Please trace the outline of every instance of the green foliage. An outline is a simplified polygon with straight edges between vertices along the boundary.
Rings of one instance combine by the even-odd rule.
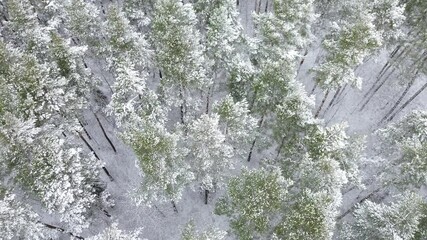
[[[157,62],[162,70],[164,77],[162,81],[165,85],[200,86],[204,86],[204,70],[202,66],[203,59],[202,50],[202,45],[199,44],[200,35],[196,28],[196,16],[190,4],[183,4],[179,1],[173,0],[158,0],[155,5],[155,11],[152,26],[154,44],[156,48],[156,54]]]
[[[423,111],[414,111],[399,122],[392,124],[385,128],[378,131],[377,134],[381,139],[383,150],[381,154],[390,158],[391,162],[387,163],[383,176],[383,179],[386,184],[392,184],[400,188],[415,187],[417,188],[423,186],[427,183],[427,126],[427,113]]]
[[[339,87],[346,83],[348,83],[358,88],[361,88],[361,79],[354,74],[354,68],[362,63],[363,59],[377,49],[382,45],[382,38],[375,28],[375,26],[372,22],[375,18],[371,15],[367,14],[364,17],[357,21],[348,24],[340,28],[338,27],[328,38],[324,40],[323,44],[328,53],[325,62],[313,70],[316,72],[316,80],[323,89],[334,89]]]
[[[272,222],[279,213],[286,195],[289,183],[282,177],[278,169],[269,170],[265,169],[257,170],[244,170],[241,175],[233,178],[229,181],[227,193],[225,197],[219,201],[215,211],[216,214],[226,215],[231,218],[230,225],[236,235],[241,239],[252,239],[256,236],[262,236],[269,233]]]
[[[248,108],[248,103],[244,100],[236,102],[232,100],[234,99],[229,95],[223,99],[219,102],[214,105],[214,112],[218,114],[220,118],[220,125],[224,130],[226,137],[227,141],[233,146],[237,154],[242,154],[248,150],[250,142],[256,133],[254,133],[256,126],[256,120],[250,116]]]
[[[89,2],[82,0],[71,0],[68,4],[64,4],[64,9],[66,14],[65,17],[67,29],[74,35],[80,39],[81,41],[89,46],[91,51],[97,52],[101,46],[101,40],[99,34],[103,29],[100,23],[102,21],[99,17],[100,12],[97,7],[93,4]],[[65,3],[68,1],[64,1]]]
[[[199,118],[190,123],[188,127],[188,135],[186,139],[186,145],[189,151],[187,158],[191,166],[191,170],[195,177],[197,184],[204,190],[215,191],[217,187],[221,186],[227,174],[227,169],[233,169],[235,164],[235,159],[232,158],[234,154],[232,146],[231,146],[225,142],[226,136],[219,130],[219,116],[215,114],[210,115],[204,114]]]
[[[220,240],[225,239],[226,234],[227,233],[218,229],[212,229],[202,232],[197,231],[195,230],[194,221],[189,221],[191,222],[187,223],[182,231],[181,240]]]
[[[166,129],[159,125],[151,125],[146,123],[143,130],[127,133],[130,134],[128,141],[138,158],[138,164],[142,171],[144,176],[144,180],[138,192],[138,196],[135,197],[138,203],[143,203],[150,206],[154,202],[158,201],[163,202],[180,200],[183,189],[193,177],[189,170],[188,164],[183,161],[187,151],[178,145],[179,134],[169,134]]]
[[[409,239],[414,239],[421,219],[426,216],[420,211],[424,204],[420,197],[412,193],[405,193],[397,198],[395,201],[388,205],[384,204],[379,204],[368,201],[365,202],[354,211],[355,222],[345,226],[342,235],[346,239],[362,240],[363,239],[400,239],[404,240]]]
[[[309,191],[304,191],[298,195],[294,201],[286,208],[284,216],[279,225],[274,228],[274,236],[280,239],[298,240],[313,239],[329,239],[330,231],[330,226],[328,226],[327,212],[325,208],[330,202],[330,197],[325,193],[314,194]]]

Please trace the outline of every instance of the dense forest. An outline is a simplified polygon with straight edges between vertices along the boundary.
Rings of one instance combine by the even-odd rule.
[[[221,240],[231,239],[314,240],[340,239],[359,240],[427,240],[427,108],[427,1],[423,0],[0,0],[0,239],[60,239],[125,240],[148,239]]]

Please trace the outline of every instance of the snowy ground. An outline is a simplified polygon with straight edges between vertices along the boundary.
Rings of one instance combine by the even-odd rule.
[[[142,235],[148,239],[179,239],[181,229],[189,220],[193,219],[197,229],[201,230],[213,227],[227,229],[227,219],[213,214],[213,203],[219,197],[220,193],[212,194],[208,205],[204,205],[202,196],[199,192],[188,189],[184,195],[184,199],[177,204],[178,213],[174,212],[171,204],[159,205],[151,208],[139,207],[132,202],[130,195],[133,188],[137,187],[141,180],[135,161],[135,157],[130,150],[116,137],[113,122],[101,112],[97,112],[99,118],[108,135],[112,140],[117,149],[117,153],[115,153],[104,136],[98,123],[92,111],[87,111],[85,115],[86,129],[91,137],[88,141],[102,160],[115,181],[111,181],[102,171],[102,178],[107,184],[107,189],[116,205],[112,208],[106,209],[112,217],[107,216],[101,211],[95,211],[92,223],[89,229],[81,234],[83,237],[94,235],[115,221],[119,222],[119,228],[126,230],[132,230],[143,227]],[[379,127],[379,122],[397,100],[406,86],[400,86],[397,79],[392,76],[377,92],[363,110],[359,112],[361,100],[376,80],[378,74],[388,59],[389,52],[382,52],[378,58],[368,60],[361,66],[357,70],[358,75],[364,79],[362,90],[358,90],[347,86],[332,105],[328,108],[329,103],[336,92],[331,92],[319,116],[325,120],[325,124],[329,125],[345,121],[349,123],[349,133],[369,135]],[[271,0],[240,0],[239,9],[243,25],[249,34],[253,33],[251,13],[256,9],[263,11],[271,8]],[[319,50],[310,50],[300,70],[298,77],[305,85],[307,92],[311,92],[314,84],[312,77],[308,70],[314,66]],[[413,109],[426,109],[427,91],[418,96],[415,100],[396,116],[395,121]],[[347,210],[359,195],[364,196],[368,190],[364,192],[356,189],[345,195],[343,205],[343,211]],[[417,79],[402,102],[406,101],[427,79]],[[324,96],[320,89],[316,88],[314,92],[318,107]],[[106,95],[110,94],[105,81],[103,90]],[[252,162],[260,161],[256,155]],[[64,234],[63,238],[68,240],[69,236]],[[368,141],[368,152],[370,147],[370,142]],[[58,222],[51,223],[61,226]]]

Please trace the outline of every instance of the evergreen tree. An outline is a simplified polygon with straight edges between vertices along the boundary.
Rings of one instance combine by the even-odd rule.
[[[256,121],[253,117],[249,115],[248,104],[245,100],[235,102],[232,97],[229,95],[223,99],[219,102],[214,105],[214,113],[218,114],[220,118],[220,127],[223,133],[225,133],[226,141],[233,147],[236,154],[246,154],[247,149],[248,150],[251,139],[253,139],[256,126]]]
[[[156,2],[152,27],[152,38],[155,48],[155,56],[157,64],[162,74],[161,83],[161,88],[163,100],[170,106],[180,107],[181,123],[185,123],[194,117],[199,108],[200,102],[192,96],[199,90],[205,91],[210,82],[206,77],[204,66],[203,47],[200,43],[200,33],[196,30],[197,19],[191,4],[184,4],[178,0],[160,0]]]
[[[403,9],[399,2],[394,0],[383,0],[379,1],[341,1],[331,4],[332,11],[336,17],[331,19],[331,31],[323,41],[323,47],[327,53],[323,62],[318,66],[314,68],[316,75],[316,82],[324,89],[335,89],[342,86],[347,83],[360,89],[362,84],[362,78],[355,76],[354,69],[362,63],[365,58],[381,48],[381,46],[394,44],[393,43],[402,36],[400,27],[404,20]]]
[[[404,189],[411,187],[419,188],[427,183],[427,177],[426,173],[427,165],[426,159],[427,153],[427,113],[423,111],[414,111],[399,122],[390,125],[384,129],[379,130],[378,133],[382,142],[382,149],[381,154],[389,160],[385,162],[384,171],[382,176],[385,183],[394,185]]]
[[[420,197],[412,193],[405,193],[388,205],[382,203],[378,204],[370,201],[369,200],[358,206],[354,213],[355,222],[345,225],[341,236],[347,239],[403,239],[414,239],[415,236],[418,230],[418,226],[424,213],[420,211],[421,208],[424,203]]]
[[[0,230],[2,234],[2,239],[10,240],[18,238],[23,239],[30,239],[39,240],[56,237],[55,233],[45,228],[39,221],[39,216],[35,212],[31,211],[29,205],[24,205],[20,203],[16,200],[14,195],[9,193],[2,193],[0,201]]]
[[[239,239],[250,239],[268,236],[271,231],[272,225],[277,217],[281,215],[280,210],[287,194],[287,188],[290,183],[283,178],[279,169],[261,169],[257,170],[244,170],[241,175],[233,178],[229,181],[226,195],[216,204],[215,214],[230,216],[230,226]]]
[[[304,190],[296,199],[292,199],[293,203],[285,207],[283,217],[279,225],[274,228],[274,233],[271,239],[287,239],[292,240],[315,239],[330,239],[331,233],[331,222],[328,221],[328,214],[329,209],[327,207],[330,202],[330,198],[326,192],[313,193],[308,190]]]
[[[257,73],[255,77],[253,86],[254,90],[251,97],[251,110],[261,114],[275,111],[276,107],[287,94],[293,90],[295,84],[294,79],[295,79],[297,62],[299,56],[298,52],[308,45],[311,38],[311,25],[315,18],[314,10],[314,6],[311,0],[303,0],[287,1],[275,0],[273,5],[274,13],[266,13],[260,14],[255,17],[256,36],[258,38],[256,48],[256,54],[251,58],[257,68]]]
[[[374,17],[365,11],[364,17],[359,19],[358,21],[352,22],[347,25],[341,27],[335,26],[336,27],[328,38],[323,41],[323,47],[327,50],[328,54],[325,61],[319,66],[314,69],[316,73],[316,81],[323,89],[335,89],[347,83],[361,89],[362,80],[354,74],[354,68],[363,62],[364,58],[382,45],[382,40],[381,35],[377,32],[373,23]]]
[[[58,5],[65,10],[64,11],[63,16],[66,27],[65,28],[70,36],[76,38],[84,44],[88,46],[90,51],[97,52],[101,46],[101,40],[99,34],[103,31],[101,23],[100,25],[101,20],[99,16],[100,15],[99,10],[95,5],[89,2],[82,0],[71,0],[69,1],[59,1]]]
[[[218,229],[211,229],[207,231],[201,232],[195,230],[194,224],[191,220],[185,227],[182,232],[181,239],[182,240],[221,240],[225,239],[226,233],[225,231],[222,231]]]
[[[80,149],[73,144],[65,144],[62,135],[66,131],[74,132],[79,129],[72,113],[81,109],[81,103],[85,96],[76,96],[78,81],[82,81],[75,71],[75,63],[65,54],[69,53],[61,40],[52,38],[55,42],[51,50],[52,54],[43,59],[39,59],[30,53],[24,53],[8,45],[0,43],[0,51],[2,56],[1,87],[2,110],[0,116],[1,122],[2,141],[7,147],[9,156],[5,159],[10,175],[27,189],[36,194],[50,213],[56,211],[60,212],[61,220],[67,223],[78,232],[88,225],[86,221],[87,211],[95,201],[94,188],[93,184],[98,177],[98,169],[100,165],[97,160],[82,153]],[[37,62],[54,58],[54,63]],[[22,123],[28,123],[26,127],[22,128]],[[22,133],[23,129],[28,133]],[[79,90],[84,91],[80,86]],[[74,140],[71,134],[70,139]]]
[[[127,233],[119,229],[117,223],[113,223],[110,227],[107,228],[102,232],[97,235],[87,238],[89,240],[141,240],[143,239],[139,237],[140,233],[140,230],[133,231],[129,233]]]
[[[195,10],[199,18],[199,23],[201,30],[203,42],[206,46],[205,51],[206,60],[208,64],[206,67],[208,77],[213,78],[214,84],[211,88],[211,92],[215,91],[215,84],[221,84],[222,80],[227,78],[227,82],[232,95],[239,100],[246,96],[242,89],[238,88],[247,85],[251,74],[253,74],[253,69],[248,57],[248,54],[243,51],[251,46],[249,38],[244,35],[234,0],[222,0],[218,1],[202,0],[197,0],[194,5]],[[209,109],[209,103],[212,93],[208,93],[207,101],[207,112]]]
[[[211,116],[204,114],[199,118],[190,123],[188,127],[188,135],[186,140],[189,152],[187,157],[193,174],[194,174],[196,183],[205,191],[205,202],[207,205],[207,196],[208,192],[213,191],[220,185],[222,184],[225,176],[227,176],[227,170],[234,168],[233,155],[233,148],[225,142],[226,138],[219,128],[219,117],[216,113]]]
[[[194,178],[190,170],[189,164],[184,161],[184,157],[187,153],[186,149],[179,145],[180,137],[179,133],[173,134],[169,133],[166,129],[159,124],[151,125],[146,123],[143,130],[134,132],[130,137],[129,142],[138,158],[138,165],[141,169],[143,174],[143,181],[136,197],[137,202],[145,204],[149,206],[157,202],[171,202],[176,209],[175,202],[180,200],[184,189],[188,184]]]

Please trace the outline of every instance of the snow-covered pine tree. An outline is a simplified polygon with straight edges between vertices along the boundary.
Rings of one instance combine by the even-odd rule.
[[[80,43],[88,46],[91,52],[98,53],[100,47],[102,46],[100,33],[103,31],[102,27],[99,9],[93,4],[87,1],[81,0],[69,0],[65,1],[61,1],[57,2],[59,8],[63,8],[64,13],[63,14],[65,29],[67,34],[74,40],[76,44]]]
[[[185,161],[184,156],[188,154],[185,148],[180,144],[181,138],[181,134],[177,133],[173,134],[169,133],[161,124],[157,124],[151,125],[147,122],[142,129],[131,134],[129,142],[138,158],[138,165],[142,171],[143,179],[142,185],[138,190],[135,199],[138,203],[142,203],[149,206],[156,203],[172,202],[176,212],[175,202],[181,199],[183,190],[193,178],[189,164]]]
[[[238,176],[233,178],[229,181],[226,195],[218,201],[215,209],[215,213],[221,215],[227,215],[230,219],[230,226],[238,239],[247,240],[255,238],[266,238],[271,234],[275,219],[283,214],[279,211],[282,207],[287,194],[287,189],[291,183],[282,177],[280,169],[260,169],[256,170],[245,170]]]
[[[140,237],[139,238],[141,229],[140,230],[136,230],[128,233],[124,231],[119,229],[117,223],[113,223],[111,226],[105,229],[100,233],[94,236],[85,239],[92,240],[142,240],[144,239]]]
[[[364,17],[343,26],[334,25],[332,32],[323,42],[323,46],[327,52],[326,60],[319,66],[314,69],[316,73],[316,82],[324,89],[335,89],[347,83],[360,89],[362,84],[361,78],[356,76],[354,72],[355,67],[362,63],[364,58],[380,47],[382,44],[382,40],[381,35],[377,32],[373,23],[374,19],[373,15],[365,11]]]
[[[72,131],[75,127],[75,121],[66,122],[67,115],[60,115],[66,112],[65,106],[78,110],[80,106],[75,107],[73,98],[78,97],[84,98],[86,96],[76,96],[73,82],[61,75],[61,68],[54,64],[45,62],[39,63],[38,61],[55,57],[48,54],[46,58],[38,59],[33,55],[25,53],[11,46],[0,43],[0,52],[3,68],[0,76],[2,87],[1,99],[2,104],[1,119],[3,124],[1,125],[2,141],[9,150],[6,160],[11,176],[27,190],[35,194],[49,212],[59,212],[62,221],[66,222],[77,232],[87,225],[86,216],[88,210],[95,201],[94,183],[98,176],[98,169],[100,165],[93,157],[83,154],[79,148],[73,144],[65,144],[62,136],[66,130]],[[52,48],[53,53],[58,49]],[[22,130],[26,130],[25,134]]]
[[[302,49],[308,46],[311,36],[311,26],[315,18],[313,1],[300,0],[285,1],[277,0],[273,2],[273,13],[262,13],[255,16],[255,31],[256,51],[252,54],[251,59],[256,71],[253,77],[251,88],[254,90],[249,93],[249,107],[252,113],[256,114],[259,119],[259,125],[261,128],[265,119],[275,119],[275,115],[278,111],[279,105],[283,103],[289,95],[296,91],[300,94],[302,88],[296,80],[297,65]],[[284,134],[275,134],[278,138],[272,140],[271,131],[260,128],[271,144],[276,140],[276,144],[280,145],[282,138]],[[310,101],[305,94],[297,95],[302,105],[310,105]],[[249,152],[248,160],[249,162],[256,142],[256,138],[253,142]],[[273,123],[265,128],[267,129],[275,125]]]
[[[148,1],[132,0],[128,0],[124,2],[123,3],[123,10],[130,21],[130,23],[138,28],[138,30],[139,30],[146,26],[150,23],[152,17],[154,4],[155,1],[150,0]]]
[[[358,141],[354,142],[345,133],[345,125],[338,125],[327,128],[321,126],[312,119],[312,123],[306,123],[305,126],[299,128],[294,140],[284,147],[284,155],[278,158],[278,163],[281,167],[284,177],[291,179],[294,183],[290,191],[289,202],[285,206],[283,211],[289,212],[289,216],[284,216],[282,220],[283,222],[277,226],[276,231],[277,237],[296,239],[316,238],[325,239],[331,239],[335,227],[335,223],[342,197],[341,188],[350,181],[355,184],[360,184],[359,167],[359,159],[358,152],[364,149]],[[289,224],[295,227],[287,229]],[[312,221],[316,222],[311,225],[307,223]]]
[[[154,203],[172,202],[175,208],[175,201],[179,201],[184,188],[192,178],[184,161],[185,149],[179,146],[180,136],[179,132],[171,133],[165,127],[167,107],[160,105],[156,93],[146,86],[150,57],[151,53],[143,35],[138,33],[121,10],[116,7],[111,7],[107,19],[106,41],[105,52],[110,68],[114,73],[115,81],[113,88],[114,92],[107,108],[108,112],[115,116],[116,122],[122,131],[120,135],[123,140],[130,145],[138,158],[137,163],[142,172],[143,178],[141,185],[133,195],[137,203],[150,206]]]
[[[382,148],[380,153],[388,160],[385,164],[382,176],[384,183],[393,185],[403,189],[413,188],[417,189],[427,183],[427,112],[423,111],[414,111],[399,122],[391,124],[385,128],[378,130],[377,134],[378,134],[382,142]]]
[[[24,50],[34,54],[39,58],[43,59],[45,56],[46,47],[49,41],[48,35],[48,31],[52,29],[39,24],[37,13],[29,1],[27,0],[20,1],[16,0],[7,0],[6,5],[9,17],[2,32],[5,37],[4,41],[13,43],[15,47],[20,47]]]
[[[404,240],[415,239],[423,239],[427,237],[425,229],[419,229],[419,227],[426,227],[421,225],[422,218],[426,218],[426,212],[420,211],[422,208],[426,208],[426,204],[421,197],[413,193],[408,192],[396,197],[391,204],[377,203],[371,202],[369,200],[358,206],[353,215],[354,215],[355,221],[344,226],[340,235],[343,238],[352,240],[373,239],[385,240],[388,239],[400,239]]]
[[[24,187],[29,189],[37,195],[45,206],[49,213],[58,212],[61,217],[61,221],[68,224],[70,230],[77,233],[89,226],[87,219],[90,209],[98,199],[94,188],[99,176],[100,163],[94,156],[85,154],[80,148],[73,146],[67,146],[61,136],[61,132],[50,132],[48,136],[37,136],[31,147],[26,146],[26,151],[32,154],[29,163],[14,167],[18,170],[16,178]]]
[[[2,191],[0,194],[0,230],[2,234],[2,238],[6,240],[10,240],[18,238],[23,239],[28,239],[41,240],[46,239],[53,238],[57,237],[55,232],[46,228],[43,224],[39,222],[39,216],[34,212],[30,210],[30,206],[22,204],[18,201],[16,199],[15,195]]]
[[[228,170],[234,168],[233,149],[230,145],[225,142],[226,138],[224,134],[220,131],[219,124],[219,115],[215,114],[210,115],[204,114],[199,118],[192,121],[188,127],[188,135],[185,140],[189,153],[187,157],[187,160],[191,167],[191,171],[194,175],[196,184],[205,192],[205,205],[208,201],[208,193],[213,192],[222,185]]]
[[[143,126],[143,122],[151,118],[151,121],[155,121],[163,122],[165,116],[162,116],[164,109],[159,106],[158,102],[157,95],[147,87],[148,69],[150,62],[151,52],[149,49],[144,35],[136,31],[120,8],[116,6],[110,8],[105,25],[106,30],[105,35],[105,45],[102,51],[106,57],[109,68],[115,78],[115,81],[112,87],[113,91],[112,99],[107,108],[107,112],[114,115],[118,126],[123,128],[125,132],[128,131],[136,131]]]
[[[147,67],[150,56],[150,52],[148,49],[148,45],[144,35],[138,32],[130,23],[128,19],[123,12],[122,9],[117,6],[111,6],[108,11],[107,20],[104,25],[105,31],[106,43],[103,50],[107,56],[107,61],[110,65],[114,65],[114,63],[128,60],[136,66]]]
[[[314,12],[314,6],[312,0],[295,0],[289,1],[275,0],[273,6],[274,12],[258,14],[255,18],[256,36],[257,38],[256,53],[252,58],[257,71],[253,85],[254,91],[249,99],[251,111],[255,111],[261,115],[276,110],[276,105],[280,103],[282,98],[286,96],[295,84],[296,68],[300,51],[308,45],[311,39],[311,26],[316,16]]]
[[[326,192],[320,192],[314,193],[309,190],[303,190],[301,194],[294,198],[290,198],[291,203],[286,204],[283,211],[284,213],[280,223],[274,229],[272,239],[276,240],[283,239],[295,240],[312,239],[330,239],[331,229],[330,222],[326,221],[328,220],[330,198]]]
[[[363,63],[365,58],[381,48],[381,46],[389,46],[402,36],[400,27],[404,20],[403,9],[399,2],[395,0],[367,1],[343,1],[331,5],[332,10],[335,14],[330,23],[330,32],[323,41],[322,45],[326,52],[325,60],[318,66],[313,69],[316,74],[316,82],[322,89],[326,90],[337,89],[345,84],[349,84],[360,89],[362,84],[362,79],[356,76],[354,71],[356,67]]]
[[[243,28],[240,23],[239,15],[234,0],[222,0],[218,1],[204,0],[197,0],[194,5],[195,10],[199,18],[199,23],[201,30],[203,43],[206,45],[205,52],[205,57],[208,63],[206,67],[207,74],[214,82],[207,97],[207,111],[210,111],[210,99],[213,92],[215,92],[215,87],[220,84],[224,84],[223,80],[227,78],[227,84],[232,95],[238,100],[242,100],[246,95],[243,89],[238,88],[248,85],[248,81],[253,71],[248,55],[243,51],[250,48],[250,40],[243,32]]]
[[[182,231],[181,238],[181,240],[224,240],[227,233],[224,231],[214,228],[202,232],[198,231],[195,230],[195,227],[193,221],[189,221],[191,222],[187,223]]]
[[[184,4],[179,0],[160,0],[155,3],[154,15],[152,25],[152,40],[155,47],[155,57],[157,65],[161,73],[161,85],[162,99],[169,106],[179,107],[181,119],[181,123],[186,123],[194,117],[200,107],[200,102],[195,95],[202,91],[206,91],[211,82],[206,76],[204,65],[203,46],[200,42],[200,34],[196,27],[197,19],[191,3]]]
[[[244,100],[238,101],[234,101],[232,97],[229,95],[220,101],[214,104],[214,113],[218,114],[220,118],[220,127],[223,133],[225,134],[227,143],[233,146],[236,155],[246,155],[249,148],[249,145],[255,134],[256,124],[256,120],[249,114],[248,103]]]

